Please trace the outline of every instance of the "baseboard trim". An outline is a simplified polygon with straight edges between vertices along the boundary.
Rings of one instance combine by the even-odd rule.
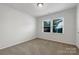
[[[52,41],[60,44],[72,46],[77,48],[78,49],[79,49],[76,45],[65,43],[57,41],[49,40],[47,41]],[[48,39],[40,38],[36,38],[39,39],[47,40]]]
[[[0,50],[1,50],[12,47],[23,43],[30,41],[34,39],[36,39],[37,38],[33,38],[33,39],[31,39],[24,41],[17,43],[14,44],[3,48],[0,48]]]
[[[65,43],[56,41],[50,40],[47,41],[52,41],[60,44],[72,46],[78,49],[79,49],[76,45]],[[18,44],[13,45],[5,48],[0,49],[0,50],[8,48],[14,46],[21,44],[25,42],[26,42],[36,39],[41,39],[46,40],[48,39],[41,38],[37,38],[39,37],[26,41],[22,42]]]

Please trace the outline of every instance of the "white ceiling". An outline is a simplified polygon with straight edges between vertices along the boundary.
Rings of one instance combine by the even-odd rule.
[[[35,17],[37,17],[45,15],[56,12],[64,10],[70,8],[74,7],[78,4],[74,3],[45,3],[43,7],[41,8],[42,7],[37,7],[36,3],[9,3],[4,5],[8,5],[8,6],[16,9],[25,13],[27,13]]]

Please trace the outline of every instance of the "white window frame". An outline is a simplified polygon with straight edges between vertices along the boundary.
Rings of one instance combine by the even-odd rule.
[[[54,33],[53,31],[53,21],[54,19],[58,19],[60,17],[57,17],[52,19],[46,20],[42,20],[42,32],[47,33]],[[44,21],[50,21],[51,25],[50,23],[50,32],[44,32]],[[64,34],[64,17],[62,17],[63,21],[63,29],[62,33],[55,33],[56,34]]]

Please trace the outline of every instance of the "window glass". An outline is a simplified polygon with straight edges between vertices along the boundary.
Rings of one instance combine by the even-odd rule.
[[[63,18],[56,18],[58,19],[54,19],[53,22],[53,32],[56,33],[63,33]]]
[[[44,32],[50,32],[50,28],[51,22],[49,21],[43,21],[44,27],[43,26]]]

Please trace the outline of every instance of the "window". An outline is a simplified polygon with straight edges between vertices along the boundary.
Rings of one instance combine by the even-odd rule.
[[[53,21],[49,20],[44,20],[43,23],[43,32],[48,32],[59,33],[63,33],[64,27],[64,23],[63,25],[64,21],[64,18],[62,17],[56,17],[58,18],[51,20]]]
[[[44,20],[43,23],[43,32],[50,32],[50,28],[51,22],[48,20]]]
[[[63,33],[63,18],[59,17],[61,18],[54,19],[53,22],[53,32],[56,33]]]

